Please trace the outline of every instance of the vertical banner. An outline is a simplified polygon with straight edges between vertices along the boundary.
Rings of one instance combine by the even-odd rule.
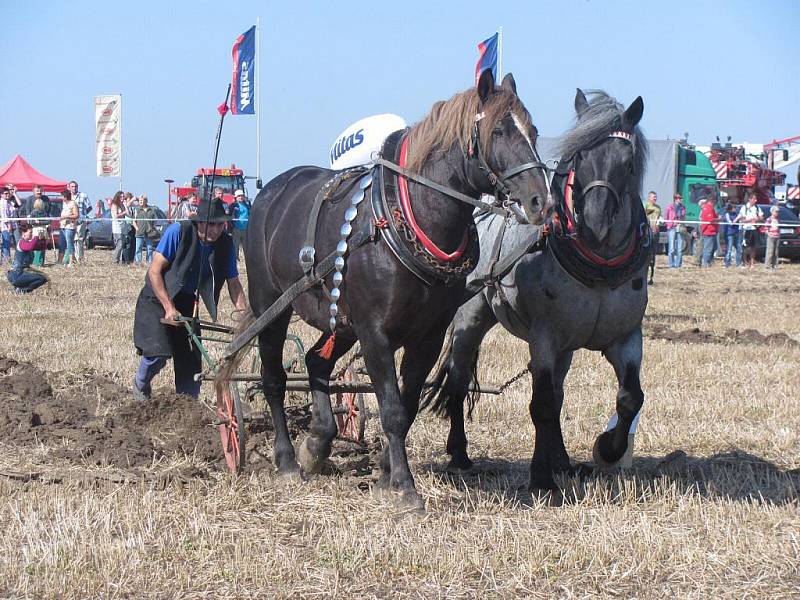
[[[496,81],[498,74],[498,45],[499,33],[495,34],[482,42],[478,43],[477,47],[479,52],[479,58],[476,64],[475,71],[475,83],[477,84],[483,71],[487,69],[491,69]]]
[[[98,177],[121,177],[121,96],[117,95],[94,97],[96,133],[96,169]]]
[[[235,115],[242,114],[255,114],[255,55],[256,27],[253,26],[237,38],[232,50],[233,64],[233,72],[231,88],[232,97],[231,102],[231,113]]]

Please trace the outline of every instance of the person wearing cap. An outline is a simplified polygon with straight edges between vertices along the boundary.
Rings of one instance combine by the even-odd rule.
[[[682,264],[683,240],[682,235],[686,229],[685,224],[681,223],[685,221],[686,209],[682,202],[682,197],[680,193],[674,194],[673,202],[667,206],[665,213],[665,224],[668,235],[668,256],[669,268],[679,268]]]
[[[714,254],[717,248],[717,238],[719,231],[719,217],[712,203],[705,198],[701,198],[698,203],[701,209],[700,216],[700,232],[702,240],[702,250],[701,267],[709,267],[713,264]]]
[[[230,218],[225,212],[220,199],[201,201],[196,213],[188,220],[172,224],[165,231],[155,251],[136,305],[134,325],[134,344],[141,359],[134,379],[133,394],[135,401],[145,401],[150,397],[152,380],[165,365],[169,358],[173,358],[176,392],[198,398],[201,384],[193,378],[201,371],[201,356],[198,348],[191,344],[183,324],[165,325],[160,320],[174,321],[181,316],[193,318],[196,293],[202,299],[212,319],[216,320],[218,303],[223,283],[227,282],[228,292],[236,309],[245,310],[247,305],[244,292],[240,281],[232,238],[225,230],[225,224]]]
[[[238,261],[240,248],[242,248],[245,238],[251,207],[249,200],[247,199],[243,190],[236,190],[234,194],[235,202],[232,211],[232,233],[236,249],[236,255]]]
[[[765,260],[765,266],[770,269],[777,269],[779,251],[780,229],[779,216],[780,208],[776,205],[772,205],[770,209],[770,216],[765,219],[766,231],[767,235],[766,239]]]

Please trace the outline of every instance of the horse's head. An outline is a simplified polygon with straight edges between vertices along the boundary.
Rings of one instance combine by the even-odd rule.
[[[571,191],[574,215],[579,235],[593,246],[615,246],[622,242],[632,218],[630,210],[622,210],[631,206],[630,202],[639,202],[639,187],[646,151],[646,143],[637,126],[642,116],[644,107],[642,97],[637,97],[627,109],[602,92],[597,92],[591,104],[579,88],[575,98],[577,121],[575,128],[565,136],[566,154],[571,157],[574,174]]]
[[[513,77],[510,73],[505,76],[501,85],[496,88],[492,71],[488,68],[480,76],[477,87],[479,106],[468,151],[470,178],[479,191],[496,196],[497,200],[510,207],[520,221],[526,221],[532,224],[540,224],[548,217],[551,206],[549,199],[549,188],[545,167],[536,150],[537,131],[527,110],[516,94],[516,85]]]

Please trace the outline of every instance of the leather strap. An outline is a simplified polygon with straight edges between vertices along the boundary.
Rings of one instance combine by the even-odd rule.
[[[334,270],[334,263],[339,254],[334,250],[320,262],[317,267],[290,286],[279,296],[277,300],[248,327],[234,338],[225,350],[221,360],[227,360],[249,343],[277,318],[281,314],[285,311],[298,296],[320,283],[328,274]],[[370,241],[370,235],[364,231],[358,231],[352,235],[348,243],[349,253]]]
[[[482,212],[489,212],[503,216],[505,218],[512,216],[510,212],[503,208],[481,202],[481,201],[441,185],[423,176],[414,173],[396,164],[379,157],[374,163],[401,175],[406,178],[421,184],[445,195],[478,208]]]

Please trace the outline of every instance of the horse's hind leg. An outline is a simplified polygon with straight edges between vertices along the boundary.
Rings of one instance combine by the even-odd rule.
[[[294,448],[290,440],[284,407],[287,375],[283,367],[283,348],[292,312],[290,308],[259,334],[259,353],[261,360],[261,372],[263,391],[271,413],[275,433],[274,448],[274,458],[276,467],[279,473],[289,473],[298,471],[299,467],[296,461]]]
[[[478,352],[483,339],[487,333],[497,322],[489,305],[482,293],[461,308],[454,321],[452,349],[446,367],[448,374],[442,393],[446,399],[446,410],[450,420],[450,429],[447,440],[446,451],[452,457],[447,467],[449,471],[462,472],[471,470],[474,464],[468,456],[464,417],[464,401],[467,396],[473,369],[478,357]]]
[[[338,334],[335,340],[334,348],[330,358],[322,358],[318,353],[328,338],[329,334],[323,334],[313,347],[306,354],[306,363],[313,403],[310,433],[299,448],[299,456],[301,465],[306,472],[315,473],[319,471],[331,452],[331,444],[338,431],[334,415],[331,406],[329,392],[329,382],[335,363],[355,344],[355,338]]]
[[[629,431],[634,420],[643,405],[644,397],[640,382],[640,371],[642,359],[642,338],[641,329],[637,328],[629,336],[606,349],[603,353],[613,367],[619,383],[619,389],[616,401],[617,422],[614,428],[598,436],[594,449],[595,459],[599,466],[607,466],[618,462],[627,450]]]

